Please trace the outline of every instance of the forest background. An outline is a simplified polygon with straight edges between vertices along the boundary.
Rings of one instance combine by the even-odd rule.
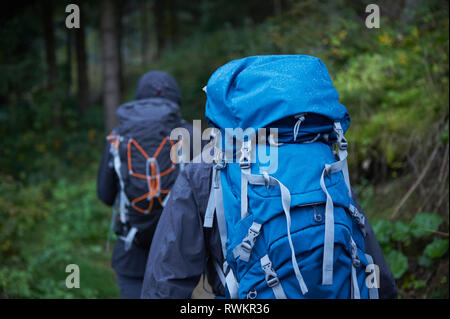
[[[306,54],[319,57],[327,66],[343,103],[349,110],[353,121],[348,132],[350,175],[359,199],[373,226],[380,244],[397,281],[400,298],[448,298],[449,168],[449,24],[448,1],[434,0],[367,1],[359,0],[316,1],[308,0],[237,0],[167,1],[149,0],[55,1],[2,2],[0,25],[0,298],[117,298],[119,294],[110,264],[110,252],[105,249],[111,213],[96,197],[96,175],[107,132],[116,124],[115,110],[122,103],[133,100],[137,81],[148,70],[163,70],[173,75],[180,85],[183,96],[181,111],[186,120],[204,119],[205,94],[201,90],[214,70],[230,60],[258,54]],[[81,289],[67,289],[65,266],[74,263],[81,268],[82,284]],[[66,29],[66,5],[76,2],[81,10],[81,29]],[[366,28],[366,8],[372,2],[380,7],[380,28]]]

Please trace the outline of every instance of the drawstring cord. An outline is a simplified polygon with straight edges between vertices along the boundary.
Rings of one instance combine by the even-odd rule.
[[[302,114],[298,115],[297,115],[294,117],[298,120],[297,121],[294,126],[293,133],[294,137],[294,141],[296,141],[297,136],[299,132],[300,127],[302,123],[305,119],[305,116]]]

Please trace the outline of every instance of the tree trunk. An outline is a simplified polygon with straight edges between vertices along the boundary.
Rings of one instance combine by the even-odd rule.
[[[47,67],[47,85],[49,89],[53,88],[56,82],[57,76],[57,71],[56,56],[55,52],[56,48],[55,45],[55,41],[53,19],[53,0],[44,0],[41,7],[42,9],[43,26],[45,46],[46,57]]]
[[[274,5],[274,12],[276,16],[282,15],[281,14],[281,0],[275,0],[273,1]]]
[[[157,56],[159,57],[165,45],[164,25],[164,21],[165,1],[163,0],[156,0],[154,4],[155,27],[157,43]]]
[[[72,40],[73,36],[72,34],[72,30],[68,29],[66,31],[66,49],[67,47],[66,56],[66,75],[65,73],[66,81],[66,96],[70,96],[72,87]]]
[[[150,29],[149,24],[150,14],[148,5],[148,1],[142,0],[139,2],[140,8],[140,15],[141,47],[141,66],[146,67],[151,63],[151,58],[149,45],[150,37]]]
[[[52,0],[44,0],[41,5],[42,11],[43,27],[45,46],[47,69],[47,88],[53,93],[57,82],[57,72],[56,49],[53,20],[53,13],[54,5]],[[55,127],[61,127],[60,116],[60,109],[56,100],[55,101],[56,95],[53,97],[53,102],[51,108],[51,116],[50,114],[52,125]]]
[[[79,110],[81,115],[85,115],[84,114],[89,106],[89,90],[88,67],[86,50],[85,39],[85,24],[84,13],[80,6],[80,29],[75,29],[75,44],[76,48],[77,70],[77,79],[78,89],[77,93],[78,97]]]
[[[119,84],[121,96],[125,91],[126,87],[125,86],[124,71],[125,73],[124,67],[122,49],[121,51],[122,46],[123,28],[123,18],[122,20],[123,15],[122,13],[124,9],[124,2],[122,1],[117,1],[116,4],[116,8],[115,12],[116,14],[117,36],[117,49],[116,47],[117,52],[119,71]]]
[[[177,5],[176,0],[170,0],[169,2],[170,18],[170,22],[171,26],[170,31],[171,29],[171,34],[172,44],[176,44],[178,40],[178,22],[177,9]]]
[[[114,0],[101,0],[101,41],[102,63],[103,93],[105,128],[108,133],[117,125],[116,110],[120,102],[119,60],[117,46],[118,46],[117,35],[115,4]]]

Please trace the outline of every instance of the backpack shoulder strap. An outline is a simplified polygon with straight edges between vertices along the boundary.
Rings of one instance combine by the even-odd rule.
[[[224,288],[228,290],[228,293],[231,299],[238,299],[238,292],[239,284],[232,270],[229,266],[226,260],[226,252],[227,230],[223,200],[223,195],[220,171],[225,167],[225,162],[219,149],[216,149],[217,155],[215,163],[212,169],[212,175],[210,192],[204,220],[204,227],[209,228],[213,228],[214,213],[216,216],[221,245],[222,253],[224,260],[222,265],[217,261],[214,262],[215,267],[218,275]]]
[[[126,223],[128,216],[128,211],[127,207],[130,203],[127,196],[125,192],[124,184],[121,172],[121,163],[119,153],[119,148],[120,142],[124,139],[119,135],[111,134],[106,138],[111,144],[110,151],[113,157],[113,163],[115,171],[119,181],[120,186],[119,203],[119,210],[120,220],[124,223]],[[131,245],[137,232],[137,228],[132,227],[128,233],[126,237],[122,236],[120,237],[125,243],[125,250],[128,251],[131,247]]]
[[[125,193],[123,180],[121,172],[121,163],[119,153],[119,148],[120,142],[124,139],[120,135],[114,134],[110,134],[107,138],[111,145],[110,148],[110,152],[113,157],[113,163],[114,169],[118,178],[120,187],[119,211],[120,217],[123,222],[126,222],[127,218],[127,210],[126,205],[130,203]]]

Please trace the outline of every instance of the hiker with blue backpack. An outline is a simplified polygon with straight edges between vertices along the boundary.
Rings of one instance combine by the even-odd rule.
[[[112,266],[115,271],[122,298],[140,298],[142,283],[149,249],[156,226],[164,205],[170,195],[170,190],[177,176],[181,166],[174,161],[170,154],[175,141],[169,140],[170,132],[177,127],[184,127],[192,134],[193,127],[181,118],[180,113],[181,92],[174,78],[163,71],[152,71],[143,75],[139,81],[135,100],[119,107],[117,111],[120,123],[107,138],[107,142],[99,168],[97,189],[99,198],[106,204],[114,207],[111,225],[117,236],[112,257]]]
[[[344,135],[350,124],[350,117],[345,107],[341,104],[325,65],[317,58],[299,55],[281,56],[254,56],[230,62],[220,68],[211,76],[205,89],[207,95],[206,118],[213,131],[213,162],[207,160],[212,150],[207,149],[181,172],[175,183],[156,230],[148,259],[141,298],[190,298],[202,274],[207,278],[216,297],[245,299],[328,298],[397,298],[395,282],[368,220],[356,200],[351,188],[347,162],[348,145]]]

